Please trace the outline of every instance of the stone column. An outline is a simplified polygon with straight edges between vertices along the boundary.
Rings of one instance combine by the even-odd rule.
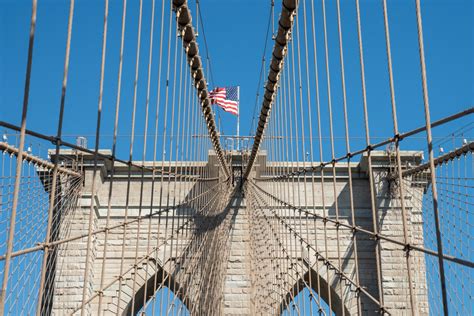
[[[380,234],[405,244],[404,231],[404,225],[402,213],[402,208],[396,164],[396,157],[394,152],[387,152],[377,151],[372,153],[373,169]],[[402,246],[382,239],[380,243],[380,252],[384,306],[387,310],[410,314],[411,310],[410,291],[408,279],[407,256]],[[424,189],[427,184],[414,183],[409,179],[403,179],[403,191],[406,216],[407,242],[413,245],[423,246],[422,198]],[[426,267],[423,253],[412,250],[410,256],[412,287],[412,293],[418,315],[428,315],[428,301],[426,283]],[[402,151],[401,158],[403,169],[409,164],[415,165],[420,164],[422,157],[422,152]]]
[[[251,272],[250,259],[250,251],[249,246],[250,242],[248,218],[246,214],[247,210],[245,204],[245,200],[238,202],[236,197],[233,202],[233,206],[238,207],[236,211],[236,215],[233,219],[233,225],[230,234],[230,240],[229,244],[230,250],[227,267],[227,272],[224,280],[224,296],[223,309],[224,315],[251,315],[251,300],[250,302],[251,283],[250,270]]]
[[[79,239],[61,244],[55,250],[57,255],[55,268],[56,270],[54,280],[49,280],[49,282],[54,282],[54,290],[52,312],[53,315],[61,315],[68,314],[81,305],[84,282],[88,236]],[[61,238],[66,238],[70,236],[78,236],[87,234],[89,226],[90,214],[92,217],[92,231],[96,230],[98,221],[97,210],[97,195],[92,195],[93,167],[93,161],[84,161],[84,184],[82,194],[78,201],[76,209],[69,213],[63,214],[58,228]],[[96,241],[96,236],[92,236],[89,262],[87,292],[87,296],[93,295],[94,277],[94,263],[97,252]],[[104,182],[104,176],[105,170],[103,161],[99,161],[97,165],[97,170],[95,178],[95,185],[97,193]],[[86,305],[86,314],[91,314],[90,305]],[[91,200],[94,199],[94,207],[91,214]]]

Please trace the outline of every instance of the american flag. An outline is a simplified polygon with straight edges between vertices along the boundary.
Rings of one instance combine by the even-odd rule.
[[[239,86],[234,87],[226,87],[220,88],[218,87],[213,89],[210,93],[210,97],[212,104],[216,104],[222,108],[227,112],[231,113],[238,116],[239,111],[238,106],[239,108]]]

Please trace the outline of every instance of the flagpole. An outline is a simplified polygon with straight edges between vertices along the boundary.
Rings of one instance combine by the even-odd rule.
[[[240,140],[239,135],[240,117],[240,86],[237,86],[237,91],[238,107],[237,124],[237,132],[236,130],[237,138],[237,151],[240,150]]]

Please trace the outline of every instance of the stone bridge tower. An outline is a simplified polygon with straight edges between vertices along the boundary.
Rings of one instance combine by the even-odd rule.
[[[211,151],[207,162],[146,162],[149,172],[99,158],[94,178],[93,155],[80,156],[84,175],[82,192],[74,212],[65,215],[55,225],[63,236],[85,236],[58,247],[55,263],[50,265],[48,275],[54,278],[53,286],[44,294],[50,298],[43,300],[52,314],[61,315],[79,310],[82,299],[88,224],[92,204],[92,226],[91,253],[88,271],[86,313],[91,314],[137,313],[161,285],[170,288],[192,314],[252,315],[264,313],[257,308],[265,298],[261,292],[272,287],[270,275],[284,272],[289,281],[284,297],[275,313],[281,313],[301,289],[302,282],[318,285],[321,298],[332,305],[332,310],[338,315],[356,314],[358,298],[364,315],[378,312],[369,299],[348,283],[338,281],[334,270],[328,268],[312,249],[296,245],[279,257],[292,256],[303,269],[301,273],[291,271],[276,271],[257,256],[266,252],[272,243],[272,236],[262,216],[257,216],[255,202],[260,199],[267,206],[265,212],[275,219],[283,218],[311,236],[314,244],[329,247],[319,249],[332,263],[342,256],[341,269],[347,275],[354,275],[354,257],[353,234],[346,231],[337,238],[337,228],[329,222],[316,220],[317,216],[335,219],[336,203],[340,222],[352,226],[347,164],[336,164],[335,187],[329,171],[314,182],[304,175],[290,182],[277,183],[266,181],[267,177],[293,165],[287,162],[267,162],[265,152],[259,155],[249,183],[240,183],[241,165],[246,153],[226,153],[234,169],[234,179],[225,179],[215,156]],[[409,299],[405,252],[394,244],[360,233],[356,233],[360,286],[379,300],[375,251],[379,250],[384,306],[409,314]],[[372,158],[376,197],[377,226],[380,233],[397,240],[404,239],[400,200],[394,190],[395,182],[390,181],[391,167],[390,156],[383,152],[372,152]],[[373,223],[367,164],[365,155],[361,161],[350,165],[354,195],[355,225],[371,232]],[[413,195],[423,195],[427,184],[411,182],[406,195],[410,238],[414,245],[423,245],[422,203]],[[414,274],[414,290],[416,302],[423,314],[428,314],[425,261],[422,254],[414,253],[411,257]],[[289,207],[283,207],[270,196],[251,194],[248,185],[254,185],[284,201],[288,199],[299,208],[313,213],[316,217],[303,216]],[[422,152],[402,152],[402,163],[415,165],[421,162]],[[152,173],[151,166],[163,166],[170,174]],[[61,157],[75,158],[74,151],[62,151]],[[172,178],[174,173],[187,175],[178,179]],[[193,282],[194,279],[206,280],[205,284]],[[55,274],[55,269],[61,269],[61,274]],[[95,192],[91,191],[95,180]]]

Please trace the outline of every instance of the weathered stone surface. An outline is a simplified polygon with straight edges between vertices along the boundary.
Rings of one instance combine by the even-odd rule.
[[[100,162],[101,169],[95,180],[96,192],[91,192],[92,168],[86,162],[84,189],[75,211],[62,219],[61,236],[76,236],[86,234],[91,219],[93,232],[106,227],[108,214],[108,228],[120,225],[125,219],[134,221],[124,227],[120,226],[108,231],[106,242],[104,232],[92,235],[86,296],[94,298],[84,306],[87,314],[99,314],[99,296],[101,285],[109,285],[103,292],[100,312],[106,314],[129,311],[134,301],[147,301],[142,292],[148,283],[156,279],[181,295],[192,314],[200,314],[202,310],[193,309],[199,302],[210,305],[217,315],[246,315],[267,314],[263,309],[255,309],[272,299],[274,307],[270,313],[277,313],[284,304],[284,298],[294,292],[296,281],[306,277],[310,266],[313,277],[317,275],[334,289],[334,301],[341,301],[350,314],[357,314],[357,293],[339,279],[333,270],[328,270],[314,250],[307,247],[291,233],[278,226],[277,235],[268,227],[278,224],[278,218],[284,219],[322,255],[340,268],[347,275],[355,278],[355,259],[353,234],[349,229],[324,222],[313,216],[337,218],[344,224],[352,225],[352,212],[347,170],[347,164],[336,164],[337,181],[333,184],[331,169],[325,169],[325,181],[300,178],[294,181],[277,183],[262,181],[266,176],[287,171],[289,167],[283,163],[266,164],[265,155],[257,158],[259,167],[253,174],[258,185],[287,203],[303,208],[311,215],[303,214],[267,199],[271,206],[263,212],[272,218],[269,223],[255,214],[248,197],[238,190],[232,196],[216,193],[220,189],[229,191],[235,187],[216,186],[218,181],[199,182],[187,180],[171,181],[166,177],[156,176],[154,184],[149,173],[145,173],[143,184],[140,170],[133,170],[129,184],[126,166],[115,166],[112,190],[110,162]],[[53,315],[67,314],[81,306],[85,272],[87,236],[59,246],[57,254],[56,275],[51,270],[49,275],[54,278]],[[407,273],[407,259],[401,246],[381,239],[379,247],[384,307],[395,314],[410,314]],[[397,195],[390,194],[385,178],[387,171],[387,157],[373,153],[374,159],[375,194],[377,227],[383,235],[404,242],[403,223],[400,200]],[[374,230],[369,182],[364,160],[361,164],[352,164],[353,204],[356,225],[370,231]],[[377,286],[376,243],[371,236],[360,232],[356,235],[359,282],[374,298],[380,299]],[[423,195],[423,188],[414,186],[406,190],[407,231],[410,243],[423,246],[422,204],[412,195]],[[418,314],[428,314],[425,261],[422,253],[411,251],[409,259]],[[209,164],[201,162],[186,166],[173,165],[171,172],[183,167],[188,169],[187,175],[205,174],[209,178],[222,176],[216,166],[215,156],[211,155]],[[378,307],[361,293],[362,313],[373,314]],[[304,269],[288,269],[284,259],[287,255],[304,263]],[[200,213],[221,217],[216,227],[210,227],[210,217],[196,215]],[[153,212],[153,216],[136,220],[140,214],[145,215]],[[279,248],[278,240],[288,249],[286,253]],[[185,199],[193,201],[184,206],[178,207]],[[191,280],[206,280],[205,284],[196,284]],[[256,255],[274,259],[257,260]],[[322,288],[321,298],[326,299],[325,292]],[[213,293],[213,298],[206,297],[206,293]],[[120,270],[124,277],[119,280]]]

